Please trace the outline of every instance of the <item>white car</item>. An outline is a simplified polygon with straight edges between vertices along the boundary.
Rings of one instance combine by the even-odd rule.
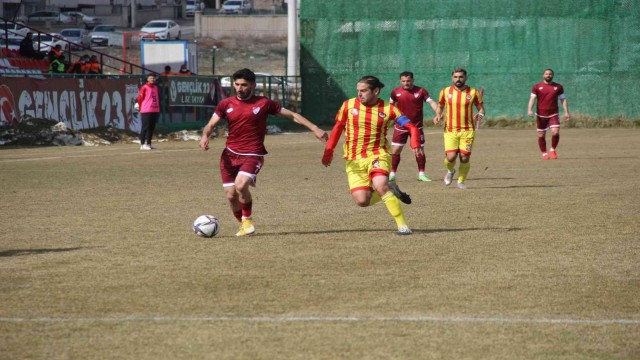
[[[77,49],[83,46],[87,48],[91,47],[91,39],[88,30],[80,28],[69,28],[61,30],[59,34],[63,36],[66,40],[72,43],[71,46],[72,49]]]
[[[77,19],[81,19],[83,24],[86,28],[91,29],[102,22],[102,21],[99,17],[91,16],[85,14],[81,12],[73,11],[69,12],[65,12],[64,14],[68,16],[72,19],[77,23]]]
[[[190,17],[191,17],[195,16],[195,12],[198,11],[203,11],[204,7],[205,4],[199,0],[186,0],[185,9],[185,16]]]
[[[253,3],[249,0],[227,0],[222,6],[219,13],[226,14],[244,14],[249,13],[253,8]]]
[[[171,20],[152,20],[143,26],[140,30],[140,32],[147,33],[151,33],[155,34],[155,40],[169,40],[174,39],[179,40],[181,36],[181,28],[175,21]],[[148,35],[141,35],[141,40],[152,40],[152,36]]]
[[[34,34],[33,39],[34,49],[39,52],[47,53],[54,47],[60,44],[63,51],[67,49],[68,42],[66,40],[63,36],[57,33],[47,34],[42,33],[38,34]]]
[[[10,38],[14,37],[15,38],[24,38],[28,32],[32,31],[21,23],[7,23],[9,22],[0,24],[0,36],[5,39],[5,34]]]

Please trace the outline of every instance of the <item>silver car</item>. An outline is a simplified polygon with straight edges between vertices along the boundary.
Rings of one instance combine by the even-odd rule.
[[[116,30],[116,25],[98,25],[93,28],[89,35],[91,40],[91,46],[109,46],[109,42],[111,37],[112,37]]]
[[[72,18],[62,13],[55,11],[38,11],[28,15],[26,19],[28,23],[39,22],[44,22],[48,21],[56,23],[72,23]]]
[[[68,28],[60,31],[59,33],[66,39],[71,43],[71,48],[74,49],[81,48],[82,46],[90,48],[91,44],[91,41],[88,30],[81,28]]]
[[[102,22],[102,21],[99,17],[91,16],[85,14],[81,12],[75,11],[71,11],[69,12],[65,12],[64,14],[72,18],[72,20],[76,22],[76,24],[78,23],[78,19],[82,19],[81,20],[85,27],[89,29],[93,29],[96,26]]]

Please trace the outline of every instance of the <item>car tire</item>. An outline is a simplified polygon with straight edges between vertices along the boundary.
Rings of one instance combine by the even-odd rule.
[[[180,40],[181,34],[181,32],[179,31],[176,37],[176,40]]]

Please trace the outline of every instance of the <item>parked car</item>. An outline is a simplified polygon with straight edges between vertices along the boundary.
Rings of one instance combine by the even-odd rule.
[[[47,34],[43,33],[38,34],[34,34],[33,39],[34,46],[35,50],[41,52],[46,53],[50,51],[54,47],[59,44],[63,51],[67,49],[68,43],[62,34],[56,33]]]
[[[143,26],[140,30],[140,32],[150,33],[154,33],[156,40],[171,40],[172,38],[178,40],[181,36],[181,28],[175,21],[171,20],[152,20]],[[153,38],[150,36],[144,36],[144,35],[140,38],[143,40],[150,40]]]
[[[13,37],[24,38],[28,32],[32,31],[21,23],[14,23],[4,22],[0,24],[0,37],[4,38],[6,33],[6,37]]]
[[[224,14],[244,14],[248,13],[252,10],[253,6],[252,1],[242,0],[227,0],[222,6],[220,12]]]
[[[13,50],[19,50],[20,48],[20,43],[22,40],[22,38],[14,37],[10,37],[6,40],[8,40],[8,47],[4,37],[0,37],[0,48],[7,48]]]
[[[116,25],[97,25],[92,30],[89,35],[91,42],[91,46],[109,46],[109,42],[111,37],[112,37],[116,30]]]
[[[89,29],[93,29],[96,25],[100,24],[102,21],[99,17],[91,16],[85,14],[81,12],[73,11],[69,12],[65,12],[64,14],[70,17],[71,17],[72,21],[77,23],[77,19],[81,19],[85,27]]]
[[[87,47],[91,47],[91,39],[89,35],[89,31],[85,29],[81,28],[68,28],[60,31],[60,35],[67,39],[71,44],[71,48],[74,49],[81,48],[81,46]]]
[[[282,89],[283,84],[286,89],[295,89],[296,87],[300,88],[300,84],[287,80],[285,76],[275,76],[271,74],[266,73],[256,72],[256,90],[261,90],[265,88],[270,86],[272,91]],[[232,88],[232,82],[230,77],[224,77],[220,79],[221,86],[223,89]]]
[[[203,11],[205,3],[199,0],[186,0],[185,9],[185,16],[191,17],[195,16],[195,12],[198,11]]]
[[[72,23],[72,18],[62,13],[55,11],[39,11],[32,13],[27,16],[27,23],[38,22],[44,22],[49,21],[57,23]]]

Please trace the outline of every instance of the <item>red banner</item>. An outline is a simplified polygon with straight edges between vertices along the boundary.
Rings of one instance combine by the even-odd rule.
[[[64,122],[68,128],[76,130],[93,128],[106,126],[138,132],[140,128],[140,121],[138,117],[134,117],[133,104],[138,94],[139,79],[134,78],[112,79],[87,79],[55,78],[42,80],[25,77],[2,77],[0,87],[0,127],[14,124],[25,118],[38,118]]]

